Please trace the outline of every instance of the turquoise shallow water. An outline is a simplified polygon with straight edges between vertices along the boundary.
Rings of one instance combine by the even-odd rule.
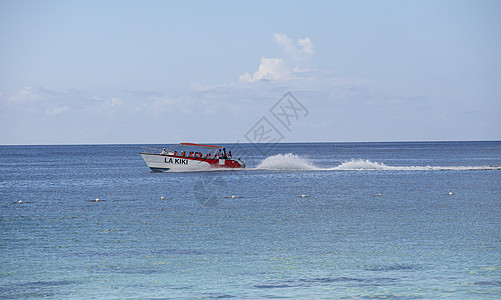
[[[44,297],[58,299],[95,298],[162,299],[224,298],[415,299],[445,298],[456,299],[495,299],[501,296],[501,142],[446,142],[442,143],[361,143],[281,144],[262,156],[250,144],[238,146],[249,166],[247,170],[231,172],[151,173],[139,155],[140,145],[66,146],[0,146],[0,252],[0,298],[14,299]]]

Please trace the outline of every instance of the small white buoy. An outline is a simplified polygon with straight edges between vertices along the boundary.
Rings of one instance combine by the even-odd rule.
[[[19,200],[18,203],[21,204],[24,202],[21,200]]]
[[[231,198],[236,198],[236,196],[234,195],[232,195]]]
[[[305,194],[301,195],[302,198],[306,198],[307,196],[308,195],[303,195]]]
[[[448,195],[453,195],[453,192],[449,192]]]
[[[163,196],[159,199],[164,200],[165,198]]]
[[[101,199],[97,198],[96,197],[95,202],[99,202],[100,200]]]

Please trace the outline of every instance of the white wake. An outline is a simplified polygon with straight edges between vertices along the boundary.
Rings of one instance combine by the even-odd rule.
[[[380,162],[374,162],[369,160],[355,159],[343,162],[337,166],[331,166],[319,167],[314,165],[310,160],[291,153],[279,154],[268,157],[261,162],[255,169],[260,170],[312,170],[325,171],[348,170],[388,170],[423,171],[434,170],[432,171],[449,170],[465,171],[472,170],[501,170],[501,166],[390,166]]]
[[[298,156],[291,153],[285,154],[278,154],[267,158],[262,161],[255,169],[268,170],[317,170],[318,168],[316,167],[306,159]]]

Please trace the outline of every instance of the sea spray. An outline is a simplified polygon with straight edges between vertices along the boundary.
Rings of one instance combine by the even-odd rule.
[[[442,171],[446,170],[451,171],[491,170],[501,170],[501,166],[419,166],[390,166],[380,162],[375,162],[370,160],[358,159],[352,159],[348,161],[341,162],[341,164],[337,166],[329,166],[319,167],[314,165],[310,160],[291,153],[279,154],[268,157],[261,162],[255,169],[258,170],[292,170],[290,171],[299,170],[328,171],[363,171],[367,170],[396,171]]]
[[[317,170],[317,168],[310,162],[306,159],[291,153],[285,154],[278,154],[267,158],[262,161],[255,169],[268,170]]]
[[[461,171],[484,170],[501,170],[501,166],[428,166],[388,166],[383,163],[379,162],[374,162],[369,160],[357,159],[352,159],[352,160],[344,162],[340,165],[336,167],[322,170],[379,170],[402,171]]]
[[[383,163],[377,162],[373,162],[369,160],[355,159],[350,160],[352,161],[348,161],[344,162],[340,165],[331,169],[332,170],[387,170],[391,168]]]

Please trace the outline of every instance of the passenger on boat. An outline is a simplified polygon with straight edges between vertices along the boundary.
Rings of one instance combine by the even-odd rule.
[[[176,156],[178,155],[178,152],[176,151],[174,151],[173,155]]]
[[[219,159],[219,155],[217,152],[214,157],[215,159]]]
[[[184,151],[183,150],[180,154],[180,156],[184,156],[182,157],[186,156],[186,152]]]
[[[205,156],[205,158],[211,158],[211,154],[209,151]]]
[[[189,157],[193,157],[194,156],[194,152],[190,152],[189,155]]]
[[[226,150],[227,149],[223,148],[223,159],[227,159],[227,155]]]
[[[163,154],[167,153],[166,152],[166,148],[163,148],[162,153]]]
[[[228,158],[231,159],[232,158],[232,154],[230,150],[228,153]]]

